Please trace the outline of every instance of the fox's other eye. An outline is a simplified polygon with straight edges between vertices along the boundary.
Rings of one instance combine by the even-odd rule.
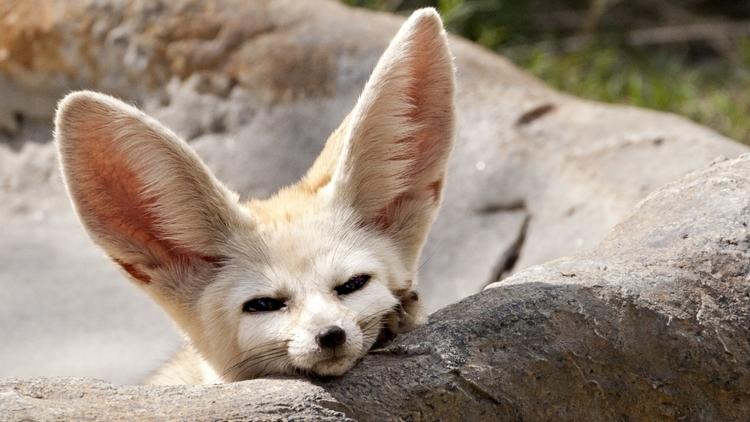
[[[263,297],[250,300],[244,303],[242,308],[243,312],[251,313],[256,312],[260,312],[275,311],[284,308],[286,305],[284,301],[268,297]]]
[[[358,290],[365,286],[371,277],[369,274],[360,274],[352,277],[345,283],[338,286],[334,288],[338,295],[346,295]]]

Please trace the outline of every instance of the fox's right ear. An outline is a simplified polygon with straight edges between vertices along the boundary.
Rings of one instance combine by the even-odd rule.
[[[354,108],[333,139],[341,139],[341,147],[328,190],[333,193],[332,197],[357,210],[367,225],[392,237],[411,269],[416,269],[420,251],[441,201],[448,157],[453,147],[455,114],[454,105],[454,65],[441,19],[435,9],[416,10],[403,25],[381,57]],[[327,160],[335,151],[323,151],[320,161]]]
[[[158,288],[178,289],[187,287],[178,284],[189,282],[189,273],[203,267],[212,267],[222,260],[222,244],[230,235],[232,229],[249,223],[240,208],[235,195],[218,182],[191,148],[158,122],[133,107],[106,95],[83,91],[70,94],[59,103],[55,124],[55,136],[66,186],[80,219],[92,238],[134,279],[149,285],[157,277],[160,283],[172,284]]]

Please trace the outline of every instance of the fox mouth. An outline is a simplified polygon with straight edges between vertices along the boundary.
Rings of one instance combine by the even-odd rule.
[[[352,367],[357,360],[358,357],[354,357],[350,355],[338,355],[332,354],[331,356],[323,358],[312,365],[311,371],[319,376],[337,376],[341,375]]]
[[[318,361],[315,365],[334,365],[341,362],[345,360],[347,360],[347,356],[341,355],[339,356],[335,356],[335,355],[330,357],[324,358]]]
[[[312,367],[311,371],[319,376],[338,376],[349,370],[360,359],[367,353],[363,353],[356,356],[349,354],[337,354],[335,350],[320,358]],[[379,332],[377,338],[367,352],[384,347],[392,341],[396,335],[394,331],[387,327],[383,327]]]

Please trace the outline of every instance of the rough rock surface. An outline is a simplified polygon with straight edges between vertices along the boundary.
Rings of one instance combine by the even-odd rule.
[[[120,386],[78,379],[7,379],[0,382],[0,412],[13,418],[130,420],[135,416],[190,420],[255,420],[316,418],[370,420],[460,420],[483,421],[512,420],[703,420],[742,421],[750,414],[750,180],[750,154],[696,172],[651,194],[593,251],[523,270],[506,280],[433,314],[427,325],[397,339],[395,343],[369,355],[343,378],[310,382],[295,380],[257,380],[225,385],[199,386]]]
[[[343,406],[321,388],[300,380],[281,380],[263,379],[230,384],[207,386],[167,386],[150,388],[137,386],[116,386],[100,381],[82,378],[41,378],[24,380],[13,378],[0,379],[0,420],[42,420],[46,421],[93,420],[109,421],[160,420],[187,421],[224,420],[241,421],[281,420],[291,416],[296,420],[345,420]]]
[[[49,130],[54,104],[68,90],[79,88],[98,89],[136,102],[191,142],[212,169],[244,196],[265,195],[300,176],[353,103],[374,64],[402,20],[397,17],[351,9],[334,2],[208,0],[116,1],[85,0],[73,2],[0,0],[0,170],[0,217],[4,221],[0,245],[0,327],[5,342],[0,351],[0,375],[83,375],[133,383],[170,354],[179,338],[162,313],[123,279],[87,239],[72,214],[59,179]],[[591,249],[641,198],[658,187],[707,164],[719,156],[734,157],[748,149],[680,117],[583,101],[552,91],[496,55],[456,38],[450,39],[458,70],[458,137],[446,187],[445,204],[425,250],[421,272],[421,294],[432,310],[476,292],[505,274],[558,257]]]

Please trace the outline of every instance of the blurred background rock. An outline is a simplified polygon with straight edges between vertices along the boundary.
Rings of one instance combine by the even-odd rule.
[[[588,99],[626,104],[679,113],[744,143],[750,143],[750,42],[750,1],[742,0],[412,0],[343,0],[347,4],[403,14],[419,7],[432,6],[438,8],[449,30],[504,55],[554,87]]]

